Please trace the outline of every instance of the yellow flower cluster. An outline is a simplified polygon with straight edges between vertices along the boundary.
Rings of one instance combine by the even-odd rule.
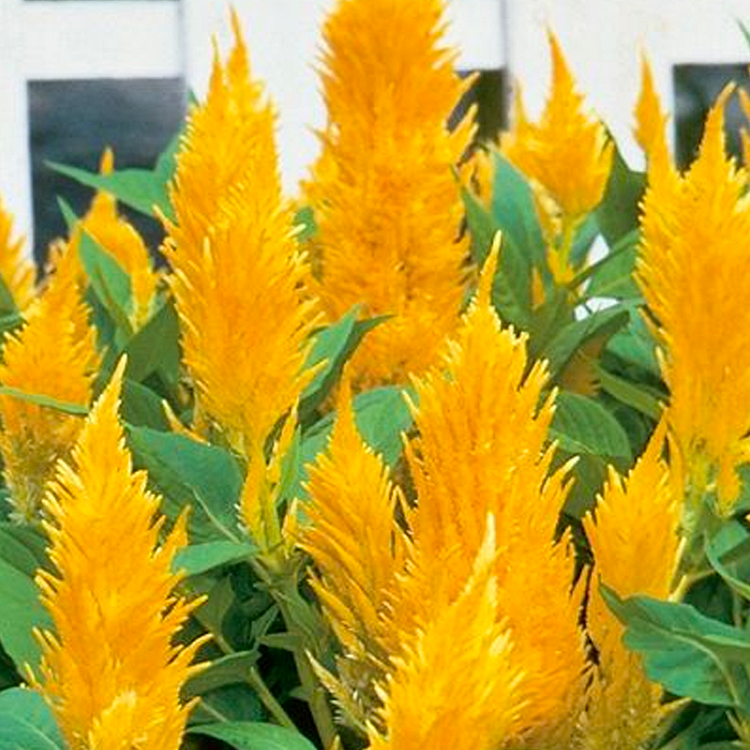
[[[568,468],[550,472],[553,450],[545,445],[553,407],[552,397],[538,407],[546,376],[543,365],[534,365],[528,375],[525,338],[501,328],[489,298],[498,250],[497,244],[483,273],[478,296],[444,354],[442,365],[414,381],[420,406],[414,408],[418,436],[408,446],[409,465],[418,497],[416,510],[404,505],[379,459],[364,446],[345,404],[328,453],[311,472],[311,528],[302,541],[322,572],[314,585],[345,650],[342,691],[360,698],[360,709],[370,722],[371,747],[451,747],[468,734],[479,748],[496,748],[500,736],[507,742],[546,743],[570,737],[582,692],[585,657],[578,621],[581,589],[571,590],[574,563],[567,536],[555,542],[555,524],[567,491]],[[428,683],[431,703],[420,719],[409,707],[418,705]],[[383,701],[382,711],[361,702],[368,689]],[[406,518],[408,535],[394,519],[395,508]],[[478,725],[484,726],[487,735],[478,745]],[[452,714],[450,695],[462,696]],[[446,662],[455,660],[450,672],[444,672]]]
[[[311,374],[303,374],[307,338],[315,322],[314,307],[301,286],[307,274],[306,258],[296,243],[291,204],[282,198],[273,133],[275,117],[270,104],[264,100],[261,85],[250,78],[249,62],[236,17],[234,17],[235,46],[225,66],[216,58],[207,99],[190,112],[171,193],[177,221],[166,223],[169,234],[164,250],[174,272],[167,278],[181,319],[184,359],[196,386],[198,405],[236,451],[254,460],[262,455],[264,442],[276,423],[293,407]]]
[[[686,500],[687,526],[705,491],[716,491],[718,512],[729,516],[740,489],[737,467],[749,461],[750,401],[750,356],[744,333],[750,326],[750,315],[739,286],[747,276],[750,248],[746,239],[750,230],[750,203],[747,196],[748,172],[726,155],[724,139],[724,107],[731,90],[725,90],[709,113],[699,155],[684,175],[679,173],[669,159],[662,129],[650,138],[649,185],[642,204],[642,240],[637,277],[647,303],[653,329],[660,346],[662,372],[670,393],[667,415],[675,477]]]
[[[408,373],[422,372],[433,364],[444,337],[455,329],[464,296],[468,240],[458,238],[463,212],[455,169],[467,150],[474,126],[468,117],[450,133],[446,122],[466,87],[453,70],[456,53],[443,44],[443,0],[339,0],[324,25],[323,92],[328,112],[328,126],[321,136],[323,150],[307,190],[316,214],[319,231],[316,243],[318,282],[314,287],[330,320],[335,320],[357,303],[367,317],[391,316],[366,337],[353,362],[355,380],[358,386],[405,381]]]
[[[178,750],[191,705],[180,702],[179,691],[192,670],[190,663],[204,639],[197,640],[187,647],[172,645],[173,635],[201,600],[190,602],[172,593],[183,577],[170,571],[176,551],[186,544],[185,514],[162,544],[157,543],[165,519],[156,517],[159,499],[146,490],[147,474],[133,471],[117,414],[124,367],[124,360],[88,417],[69,460],[60,461],[43,503],[49,519],[43,523],[51,544],[49,555],[55,571],[40,570],[37,576],[43,602],[54,620],[55,631],[38,634],[43,650],[39,688],[51,706],[69,747],[105,750],[135,747],[145,750]]]

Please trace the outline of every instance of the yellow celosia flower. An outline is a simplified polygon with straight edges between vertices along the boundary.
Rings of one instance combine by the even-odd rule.
[[[594,518],[590,515],[584,519],[584,527],[592,548],[595,564],[587,612],[587,628],[599,655],[597,667],[593,671],[587,712],[581,726],[581,747],[587,750],[640,750],[653,737],[666,713],[662,700],[662,686],[648,681],[640,655],[629,651],[622,643],[624,628],[606,606],[600,592],[599,581],[614,589],[622,598],[641,593],[665,600],[670,594],[678,555],[680,510],[673,493],[667,466],[662,456],[667,425],[663,420],[636,465],[625,481],[611,467],[608,482],[598,502]]]
[[[0,199],[0,277],[12,296],[17,307],[22,311],[29,307],[35,296],[36,267],[24,254],[24,238],[13,238],[13,218],[5,209]]]
[[[139,328],[149,319],[158,281],[158,276],[153,268],[148,249],[137,230],[126,220],[118,215],[116,200],[111,195],[100,191],[96,195],[78,230],[86,231],[101,247],[112,255],[130,276],[132,286],[134,306],[130,320],[135,330]],[[105,175],[112,173],[114,158],[111,150],[106,150],[102,157],[100,172]]]
[[[451,619],[447,612],[469,606],[462,599],[488,535],[488,518],[497,520],[497,535],[492,534],[492,587],[497,587],[494,623],[510,633],[513,644],[512,659],[502,673],[507,676],[511,663],[524,673],[513,688],[513,718],[502,746],[553,746],[570,738],[582,693],[585,661],[578,621],[581,595],[578,589],[571,594],[575,566],[566,535],[555,544],[555,527],[567,490],[568,467],[550,472],[554,450],[546,446],[554,398],[540,399],[547,382],[546,368],[538,363],[527,373],[525,338],[503,329],[489,301],[499,245],[496,241],[481,277],[479,292],[455,339],[449,342],[442,366],[414,379],[420,406],[413,406],[418,436],[408,446],[407,455],[418,498],[416,510],[403,509],[403,520],[411,532],[408,545],[392,517],[397,503],[381,462],[364,449],[346,410],[333,440],[331,454],[311,472],[312,525],[305,542],[321,573],[314,586],[345,650],[381,665],[387,659],[402,665],[405,692],[428,678],[434,665],[423,660],[433,626],[440,643]],[[411,735],[405,730],[409,706],[401,707],[400,678],[395,678],[388,692],[384,730],[394,747],[401,745],[391,732],[407,732],[408,742],[426,741],[451,712],[451,690],[445,686],[444,703],[436,693],[426,726]],[[363,692],[369,685],[346,682]],[[499,720],[506,708],[502,701],[497,707]],[[461,614],[465,627],[472,616]]]
[[[385,733],[370,728],[370,750],[494,750],[505,745],[523,708],[519,687],[523,678],[521,665],[513,652],[512,638],[506,624],[496,618],[501,595],[493,574],[495,549],[492,543],[479,551],[475,573],[455,602],[445,607],[419,631],[413,642],[405,645],[403,655],[393,659],[394,669],[379,689],[384,705],[381,711]]]
[[[641,249],[637,276],[654,321],[654,329],[660,346],[662,372],[671,394],[667,415],[673,447],[671,463],[682,490],[688,494],[686,525],[702,493],[715,488],[720,513],[729,514],[740,490],[736,468],[750,459],[750,443],[746,437],[750,428],[750,349],[745,331],[750,330],[750,316],[742,286],[750,258],[750,201],[746,194],[749,175],[725,153],[723,107],[729,93],[727,89],[709,113],[699,156],[686,174],[680,177],[671,165],[656,165],[649,170],[649,186],[643,205]]]
[[[552,88],[540,121],[536,124],[529,121],[522,109],[517,109],[513,129],[501,139],[501,147],[506,156],[531,178],[542,184],[568,217],[578,218],[593,210],[601,200],[610,173],[613,155],[613,145],[600,121],[585,113],[583,96],[576,90],[575,82],[556,38],[551,32],[549,36],[553,71]]]
[[[171,192],[177,222],[167,223],[169,234],[164,250],[175,272],[167,279],[175,297],[180,320],[185,361],[195,382],[199,406],[220,428],[231,445],[246,456],[256,455],[275,423],[295,404],[310,374],[302,374],[308,336],[313,325],[312,302],[306,300],[300,283],[307,276],[306,262],[294,239],[292,206],[282,199],[273,134],[274,116],[271,105],[262,101],[261,87],[250,79],[246,50],[235,18],[235,46],[225,66],[216,59],[207,101],[192,110],[178,160],[176,177]]]
[[[91,390],[98,360],[95,344],[95,333],[88,321],[88,309],[82,298],[78,283],[78,264],[72,249],[60,258],[54,275],[48,286],[27,312],[27,322],[21,329],[7,335],[3,344],[3,358],[0,364],[0,384],[32,394],[37,394],[70,404],[87,407],[91,398]],[[30,403],[10,395],[0,395],[0,417],[2,421],[0,444],[4,466],[4,474],[17,515],[28,522],[36,517],[44,487],[51,474],[57,459],[71,449],[82,423],[80,417],[63,413],[55,409]]]
[[[374,682],[384,677],[390,656],[398,651],[402,634],[391,626],[392,617],[385,619],[390,607],[397,575],[403,572],[408,550],[407,539],[395,520],[394,512],[405,507],[400,489],[392,485],[386,465],[363,441],[356,428],[350,400],[349,384],[345,379],[337,397],[338,415],[328,448],[309,469],[308,490],[312,501],[304,508],[311,524],[301,533],[300,547],[309,553],[321,573],[312,576],[312,585],[328,619],[345,652],[344,658],[338,661],[340,677],[349,695],[350,712],[356,711],[357,716],[350,717],[362,726],[375,704]]]
[[[56,632],[39,634],[42,647],[41,682],[36,685],[51,706],[70,748],[178,750],[191,704],[180,704],[179,691],[192,670],[190,663],[202,640],[185,647],[173,645],[172,639],[195,605],[172,593],[183,577],[170,571],[176,551],[186,544],[185,515],[161,545],[157,544],[164,519],[155,517],[160,499],[146,490],[147,474],[133,471],[117,412],[124,366],[120,366],[86,421],[70,461],[62,461],[43,503],[50,519],[44,525],[51,542],[49,555],[55,571],[39,570],[37,577],[44,604],[52,616]]]
[[[463,214],[459,184],[453,170],[467,150],[472,131],[468,118],[450,134],[445,123],[466,86],[453,71],[455,52],[443,45],[444,0],[339,0],[324,26],[323,89],[330,124],[322,137],[323,154],[307,192],[315,208],[319,231],[316,243],[320,256],[320,282],[315,288],[330,319],[336,319],[356,303],[362,303],[365,316],[394,316],[368,334],[352,362],[357,385],[404,380],[409,372],[421,372],[431,365],[444,337],[455,329],[464,294],[468,238],[457,239]]]
[[[547,381],[546,366],[536,362],[528,372],[526,338],[502,327],[491,305],[491,288],[496,263],[497,243],[482,274],[478,295],[465,318],[456,339],[450,343],[441,369],[415,381],[419,405],[414,411],[418,435],[408,450],[409,463],[418,495],[418,505],[411,521],[416,562],[422,568],[435,570],[426,576],[431,582],[431,606],[437,608],[454,599],[468,577],[468,569],[480,546],[488,513],[497,518],[499,600],[498,617],[507,621],[514,644],[514,653],[525,672],[518,689],[525,702],[513,732],[533,747],[564,740],[557,733],[570,731],[581,690],[585,659],[578,624],[580,593],[570,593],[574,575],[574,561],[566,535],[557,545],[554,541],[557,520],[567,493],[568,467],[551,474],[550,465],[554,451],[547,444],[554,397],[540,398]]]
[[[665,131],[667,118],[662,109],[661,103],[654,83],[652,69],[645,55],[642,59],[641,72],[641,88],[635,111],[636,125],[633,132],[636,140],[645,153],[649,156],[654,148],[660,148],[665,142]]]

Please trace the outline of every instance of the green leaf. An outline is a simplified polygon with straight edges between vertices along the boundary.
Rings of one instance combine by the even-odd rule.
[[[596,297],[609,297],[619,299],[635,299],[641,297],[641,292],[634,280],[633,276],[640,234],[639,229],[633,229],[618,240],[611,248],[607,255],[587,270],[587,275],[590,281],[586,291],[587,298]]]
[[[358,322],[359,306],[355,306],[336,322],[318,331],[313,337],[313,344],[306,363],[307,369],[325,361],[325,363],[302,393],[299,411],[301,421],[321,404],[340,377],[344,365],[354,352],[366,333],[387,319],[387,315]]]
[[[494,167],[494,180],[491,213],[496,225],[503,233],[505,239],[527,259],[527,265],[533,263],[539,267],[543,267],[545,260],[545,244],[538,216],[533,192],[526,178],[496,149],[493,153]]]
[[[595,312],[582,319],[567,324],[561,329],[556,334],[539,354],[548,361],[551,374],[556,375],[561,372],[579,349],[588,341],[594,338],[606,340],[627,324],[630,318],[629,311],[620,304],[609,308]]]
[[[645,596],[636,596],[623,600],[615,592],[602,585],[601,589],[607,605],[628,628],[624,640],[625,644],[642,655],[648,677],[660,683],[671,692],[710,705],[733,707],[747,712],[750,707],[750,683],[745,665],[750,661],[750,636],[744,631],[703,615],[691,605],[662,601]]]
[[[31,527],[2,521],[0,525],[0,558],[31,579],[38,568],[45,567],[48,563],[46,552],[48,541],[40,532]]]
[[[170,427],[164,412],[162,400],[156,393],[149,388],[129,378],[125,378],[123,382],[122,399],[120,410],[120,416],[125,422],[138,427],[148,427],[162,431],[168,431]]]
[[[517,326],[527,331],[530,327],[532,303],[531,299],[532,275],[532,268],[527,249],[518,246],[512,238],[503,236],[497,272],[493,281],[492,294],[492,302],[503,321]]]
[[[595,370],[602,390],[609,394],[622,403],[633,408],[654,420],[658,421],[662,412],[662,406],[663,396],[655,389],[641,383],[634,383],[610,372],[599,366]]]
[[[315,750],[315,746],[300,733],[287,728],[271,724],[256,722],[231,722],[203,725],[190,728],[190,733],[208,736],[223,741],[237,750]]]
[[[211,542],[190,545],[179,550],[175,556],[172,566],[173,570],[183,570],[188,577],[204,573],[226,564],[237,562],[250,557],[256,552],[255,546],[249,543],[220,540]]]
[[[112,255],[98,245],[85,231],[81,236],[79,255],[91,287],[116,326],[116,342],[123,344],[129,339],[133,332],[129,317],[133,309],[132,287],[130,277]]]
[[[26,663],[36,668],[40,654],[40,648],[32,633],[33,628],[52,628],[52,622],[39,599],[39,592],[34,580],[4,559],[0,557],[0,601],[2,601],[2,616],[0,616],[0,641],[6,651],[20,670]]]
[[[266,717],[266,713],[255,691],[247,685],[239,684],[228,684],[202,694],[200,701],[190,716],[191,729],[197,730],[200,725],[212,725],[216,722],[227,723],[239,721],[260,721]]]
[[[750,534],[743,524],[737,521],[729,521],[722,525],[715,537],[706,540],[705,547],[706,557],[712,567],[721,577],[732,590],[745,599],[750,600]]]
[[[629,463],[632,459],[630,445],[627,435],[622,427],[612,414],[594,399],[574,393],[560,392],[556,400],[556,410],[549,433],[551,438],[558,441],[561,448],[573,454],[581,453],[622,459]]]
[[[481,267],[490,249],[494,237],[499,227],[488,210],[482,204],[468,189],[462,189],[461,194],[464,205],[467,225],[470,234],[471,244],[471,256],[474,263]]]
[[[172,207],[168,196],[166,174],[167,169],[165,160],[160,170],[130,169],[118,170],[106,175],[89,172],[85,170],[53,162],[47,162],[47,166],[61,174],[71,178],[84,185],[112,194],[117,200],[146,215],[154,217],[158,217],[157,209],[169,218],[174,218]]]
[[[356,424],[364,439],[374,451],[382,456],[386,464],[393,466],[401,456],[402,448],[402,434],[411,428],[413,420],[404,396],[407,390],[390,386],[370,390],[355,397],[353,402]]]
[[[19,316],[19,311],[12,294],[2,277],[0,277],[0,317],[15,316]]]
[[[212,660],[209,667],[200,671],[187,682],[184,689],[184,698],[188,699],[194,696],[198,696],[228,685],[239,684],[247,682],[249,670],[256,664],[260,656],[259,651],[253,650],[234,653]]]
[[[127,426],[128,441],[136,462],[139,466],[148,470],[150,478],[164,497],[163,511],[172,519],[177,517],[185,505],[192,504],[190,519],[191,538],[197,543],[219,540],[240,541],[236,508],[243,480],[243,473],[238,463],[231,453],[219,447],[201,443],[179,434],[162,432],[144,427]]]
[[[0,692],[0,750],[65,750],[66,746],[50,709],[39,694],[29,689],[12,688]]]
[[[53,409],[74,416],[85,416],[89,413],[86,406],[58,400],[43,394],[29,393],[11,386],[0,385],[0,395],[9,396],[35,405]]]
[[[650,374],[656,379],[660,379],[660,369],[656,355],[656,348],[654,340],[640,314],[632,310],[629,325],[615,334],[607,344],[607,351],[615,355],[627,365],[634,365]]]
[[[133,380],[142,382],[155,373],[159,375],[164,383],[175,390],[179,381],[180,361],[181,356],[179,342],[180,331],[179,322],[173,302],[171,300],[164,303],[147,322],[128,342],[124,351],[128,355],[127,374]]]
[[[639,204],[645,188],[645,174],[630,169],[615,145],[613,165],[603,199],[596,212],[598,224],[608,244],[612,246],[638,226]]]

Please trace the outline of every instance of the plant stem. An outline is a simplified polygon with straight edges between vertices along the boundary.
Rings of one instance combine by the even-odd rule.
[[[318,734],[324,748],[332,747],[338,736],[325,690],[316,677],[309,656],[319,658],[323,651],[321,637],[325,630],[318,612],[299,593],[296,574],[287,567],[273,564],[269,567],[264,566],[262,561],[258,557],[253,563],[253,567],[267,586],[282,615],[288,632],[294,641],[293,656],[302,688],[306,697]]]
[[[257,693],[261,701],[272,717],[282,726],[296,730],[296,726],[289,716],[268,688],[259,673],[255,667],[251,667],[248,676],[248,682]]]

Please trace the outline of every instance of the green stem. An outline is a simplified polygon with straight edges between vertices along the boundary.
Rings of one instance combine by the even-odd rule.
[[[325,632],[319,612],[300,596],[297,585],[296,574],[270,560],[270,568],[263,565],[262,561],[255,559],[252,566],[267,586],[269,592],[278,606],[294,645],[293,656],[302,688],[309,706],[315,725],[324,748],[332,747],[338,736],[326,692],[314,672],[309,656],[320,658],[324,649],[319,634]]]
[[[268,688],[259,673],[255,667],[251,667],[248,676],[248,683],[253,687],[263,704],[276,721],[282,726],[296,730],[296,726],[289,716]]]
[[[246,680],[249,686],[254,690],[269,713],[280,725],[292,729],[297,729],[295,724],[271,692],[255,667],[251,667]],[[200,618],[198,610],[194,615],[199,622],[211,633],[213,641],[226,656],[236,652],[220,632],[215,631],[211,626]]]

